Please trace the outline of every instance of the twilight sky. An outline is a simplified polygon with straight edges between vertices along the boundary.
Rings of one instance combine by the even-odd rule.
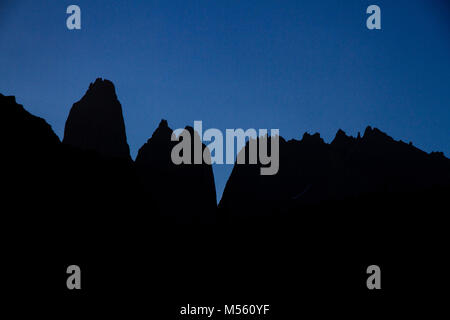
[[[279,128],[281,136],[300,139],[304,132],[320,132],[326,142],[330,143],[339,127],[352,136],[371,124],[395,138],[410,142],[426,151],[442,151],[450,156],[450,2],[445,0],[374,1],[352,0],[311,1],[219,0],[187,1],[110,1],[79,0],[65,1],[24,1],[0,0],[0,94],[17,96],[17,101],[32,113],[46,119],[61,139],[66,118],[73,103],[79,100],[96,77],[102,77],[113,81],[124,112],[128,139],[133,159],[142,144],[149,138],[161,119],[166,118],[173,129],[193,124],[193,120],[202,120],[204,130],[212,127],[224,130],[228,128]],[[365,9],[372,4],[380,5],[382,30],[367,30]],[[66,29],[66,7],[74,3],[81,8],[81,30]],[[214,170],[219,201],[232,165],[216,165]]]

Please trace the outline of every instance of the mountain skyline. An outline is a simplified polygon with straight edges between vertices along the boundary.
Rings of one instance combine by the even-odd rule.
[[[216,204],[223,207],[222,194],[216,194],[215,176],[210,165],[206,172],[202,174],[204,163],[200,166],[190,165],[174,165],[171,161],[170,156],[171,148],[177,144],[170,139],[172,131],[167,120],[163,119],[148,140],[140,149],[137,156],[134,160],[130,155],[127,139],[127,129],[123,120],[122,109],[114,84],[110,80],[98,78],[89,85],[85,94],[78,102],[74,103],[66,121],[66,129],[62,143],[83,149],[87,151],[94,151],[103,156],[124,158],[136,164],[137,168],[146,178],[142,181],[149,194],[160,193],[163,198],[170,193],[173,186],[183,186],[183,181],[197,181],[197,177],[207,176],[204,185],[199,185],[196,190],[203,190],[198,194],[205,194],[213,191],[214,195],[208,195],[207,199],[215,199]],[[308,157],[315,157],[322,153],[325,148],[342,148],[351,150],[372,140],[383,145],[387,140],[389,149],[391,144],[401,149],[408,148],[432,159],[447,159],[443,152],[437,151],[428,154],[414,146],[412,142],[397,141],[378,129],[367,126],[363,134],[358,133],[357,137],[348,136],[343,130],[339,129],[331,142],[327,143],[321,138],[319,133],[311,134],[304,132],[302,139],[286,139],[280,134],[281,149],[287,146],[308,146],[313,147],[301,156],[296,155],[290,160],[281,150],[281,167],[287,165],[291,170],[304,161],[309,162]],[[300,194],[309,192],[310,185],[302,181],[303,186],[289,196],[296,198]],[[226,187],[230,182],[238,167],[256,167],[252,165],[235,165],[232,174],[226,178]],[[287,178],[259,177],[257,173],[253,181],[264,179],[281,179],[285,183]],[[188,125],[185,129],[189,131],[194,138],[199,139],[198,134],[194,134],[194,129]],[[380,148],[381,155],[377,155],[371,150],[373,157],[382,156],[387,150]],[[404,173],[405,180],[409,181],[415,177],[407,175],[412,173]],[[161,176],[158,180],[153,181],[155,172],[159,172]],[[441,171],[441,175],[444,185],[448,177]],[[211,204],[205,207],[204,212],[213,210]],[[238,152],[248,152],[248,140],[246,146]],[[261,185],[248,186],[248,190],[254,190]],[[186,196],[185,205],[195,195]],[[368,173],[360,173],[362,179],[368,178]],[[277,185],[274,190],[282,190],[284,186]],[[411,165],[406,163],[399,163],[400,167]],[[246,203],[241,199],[237,199],[236,203]],[[315,160],[320,162],[326,160],[322,158]],[[366,156],[365,162],[372,161]],[[245,194],[246,190],[241,190],[241,195]],[[325,153],[322,157],[331,157]],[[147,185],[150,180],[153,186]],[[282,174],[287,171],[283,167]],[[405,191],[405,186],[399,191]],[[202,203],[197,200],[192,203]],[[390,184],[389,188],[396,188]],[[292,150],[287,153],[292,155]],[[207,148],[203,143],[203,149]],[[161,189],[161,185],[167,186]],[[336,166],[331,163],[327,165]],[[420,182],[418,188],[422,187]],[[376,189],[371,191],[380,191]]]
[[[355,138],[368,125],[382,129],[396,139],[407,141],[428,152],[439,150],[450,156],[450,97],[449,93],[450,80],[448,0],[431,1],[411,0],[389,1],[381,0],[376,3],[382,10],[382,30],[368,30],[366,26],[366,9],[371,3],[357,0],[316,2],[310,1],[232,1],[174,1],[137,2],[123,1],[77,1],[82,13],[82,30],[68,30],[66,26],[66,2],[42,1],[1,1],[0,13],[2,24],[0,31],[0,93],[14,96],[32,113],[46,119],[62,141],[65,122],[72,104],[85,94],[87,84],[100,76],[114,81],[123,111],[131,157],[135,158],[139,150],[162,119],[167,119],[172,128],[182,128],[202,119],[205,128],[280,128],[282,137],[300,139],[304,132],[319,132],[326,142],[331,142],[339,128]],[[232,170],[232,165],[213,166],[219,197]]]
[[[0,95],[1,143],[3,155],[0,159],[4,189],[1,200],[8,209],[3,216],[7,236],[11,241],[6,250],[14,262],[7,264],[7,280],[17,292],[36,292],[43,301],[59,299],[73,305],[73,295],[64,287],[67,265],[75,261],[88,275],[88,285],[83,285],[83,308],[102,298],[109,306],[113,300],[123,307],[124,301],[135,305],[150,286],[156,292],[158,313],[167,314],[166,304],[194,297],[224,297],[223,293],[274,299],[284,313],[299,312],[290,290],[283,290],[286,283],[301,289],[313,313],[320,309],[325,299],[314,299],[325,294],[337,305],[351,301],[364,308],[373,307],[372,291],[367,294],[365,269],[375,261],[388,274],[383,279],[383,307],[398,302],[398,297],[406,293],[407,303],[423,301],[417,290],[428,293],[443,285],[442,274],[449,268],[445,253],[448,238],[446,209],[450,192],[450,160],[438,152],[428,154],[408,143],[396,141],[378,129],[367,127],[363,134],[353,138],[339,130],[331,144],[326,144],[318,134],[304,134],[302,140],[286,140],[280,137],[280,169],[276,175],[259,175],[261,164],[235,165],[218,206],[211,165],[173,165],[169,155],[172,146],[170,125],[164,119],[140,150],[137,162],[116,153],[124,147],[125,132],[112,144],[101,135],[104,128],[117,132],[112,123],[120,127],[121,114],[105,118],[112,122],[97,126],[87,126],[88,130],[74,133],[72,142],[83,142],[87,131],[94,144],[74,146],[61,142],[46,121],[30,113],[12,97]],[[118,107],[113,90],[103,90],[104,81],[97,80],[84,102],[106,101]],[[85,127],[85,121],[102,119],[103,108],[92,107],[87,103],[78,116],[72,119],[74,127]],[[40,274],[29,288],[29,277],[24,277],[33,261],[40,261],[33,269]],[[150,299],[145,296],[140,305],[147,311]],[[415,268],[405,268],[413,260]]]
[[[314,1],[284,0],[150,0],[78,0],[74,2],[47,0],[0,0],[0,150],[3,256],[2,263],[6,308],[26,319],[44,313],[46,318],[101,316],[166,319],[185,317],[180,306],[214,307],[214,318],[292,319],[314,314],[318,318],[382,319],[388,314],[436,319],[447,310],[448,256],[448,202],[450,195],[450,0],[336,0]],[[267,314],[258,314],[258,306],[270,306]]]

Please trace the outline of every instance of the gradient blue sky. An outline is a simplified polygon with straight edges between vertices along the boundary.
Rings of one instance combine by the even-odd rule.
[[[113,80],[124,111],[128,140],[134,158],[139,148],[151,135],[163,117],[173,129],[193,124],[193,120],[203,120],[203,128],[279,128],[282,136],[288,139],[301,137],[304,132],[320,132],[325,141],[330,142],[339,128],[353,135],[371,125],[379,128],[395,138],[410,142],[427,151],[441,151],[450,156],[450,6],[447,0],[395,1],[248,1],[244,0],[164,1],[80,1],[18,1],[0,0],[0,93],[13,96],[31,112],[46,119],[61,138],[66,118],[72,104],[80,99],[95,78],[101,77]],[[82,30],[70,32],[66,27],[66,7],[71,4],[80,5],[82,13]],[[381,6],[382,30],[369,31],[366,27],[366,9],[371,3]],[[232,166],[216,166],[214,170],[219,200]]]

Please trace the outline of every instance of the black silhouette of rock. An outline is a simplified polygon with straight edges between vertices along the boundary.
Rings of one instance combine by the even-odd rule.
[[[136,158],[135,163],[146,191],[157,199],[162,216],[180,222],[210,222],[215,219],[217,206],[216,195],[212,166],[206,163],[194,164],[194,139],[201,140],[191,127],[185,128],[190,134],[192,144],[191,156],[192,164],[174,164],[171,158],[172,148],[179,142],[171,140],[173,131],[169,128],[166,120],[161,120],[160,124],[151,137],[140,149]],[[202,151],[207,147],[202,144]]]
[[[43,181],[48,181],[50,186],[53,177],[51,170],[56,164],[57,151],[60,144],[59,139],[48,124],[41,118],[32,115],[20,105],[16,103],[15,97],[11,96],[4,96],[0,94],[0,112],[1,116],[0,135],[2,152],[1,161],[3,192],[4,200],[3,205],[6,206],[5,202],[11,201],[16,210],[21,211],[20,208],[24,210],[34,201],[43,201],[54,194],[54,190],[50,189],[44,194],[42,190]],[[23,202],[23,198],[29,199]]]
[[[140,186],[131,161],[120,157],[108,157],[91,150],[89,151],[61,143],[49,125],[42,119],[32,115],[16,102],[14,97],[6,97],[0,94],[0,134],[2,154],[0,161],[0,168],[2,188],[0,195],[2,206],[2,236],[5,241],[4,255],[9,262],[6,272],[12,282],[11,290],[22,292],[28,285],[25,275],[29,265],[33,264],[36,272],[40,274],[35,283],[36,287],[47,288],[51,292],[60,286],[54,276],[58,269],[65,270],[68,261],[75,260],[82,265],[88,256],[99,253],[94,248],[101,248],[100,253],[106,255],[112,250],[117,251],[124,243],[119,237],[134,224],[135,238],[139,236],[144,237],[151,226],[151,223],[142,223],[147,217],[139,214]],[[147,212],[151,214],[152,208],[148,208]],[[132,241],[129,235],[127,241]]]
[[[59,139],[44,119],[32,115],[24,109],[22,105],[17,104],[14,96],[5,96],[0,93],[0,101],[2,117],[1,119],[2,123],[1,128],[2,145],[7,145],[10,147],[16,148],[17,151],[32,148],[38,150],[42,148],[47,149],[59,144]]]
[[[63,143],[87,150],[93,150],[103,155],[131,159],[129,148],[127,141],[124,122],[121,105],[117,98],[114,86],[111,81],[98,78],[95,82],[90,84],[89,88],[81,100],[75,103],[71,109],[65,125]]]
[[[376,128],[367,127],[362,137],[353,138],[346,135],[342,130],[338,131],[333,141],[329,144],[325,143],[317,133],[313,135],[305,133],[301,141],[294,140],[286,141],[280,137],[280,168],[278,174],[273,176],[259,176],[259,165],[235,165],[224,191],[219,207],[233,215],[261,215],[292,210],[293,208],[310,204],[318,204],[328,201],[336,201],[369,194],[424,191],[435,186],[450,185],[450,161],[442,155],[428,154],[411,145],[393,139]]]
[[[118,157],[109,157],[91,150],[87,150],[62,143],[47,123],[42,119],[32,115],[20,105],[16,103],[14,97],[7,97],[0,95],[0,110],[2,122],[1,131],[3,154],[1,161],[2,175],[2,183],[6,186],[4,194],[4,205],[10,204],[18,214],[10,215],[10,227],[17,226],[16,232],[18,236],[23,233],[31,235],[40,235],[34,243],[37,244],[58,234],[67,240],[66,234],[73,232],[83,232],[86,239],[92,239],[101,225],[104,232],[110,232],[113,226],[120,222],[123,227],[126,223],[119,212],[129,210],[139,197],[139,183],[136,177],[132,163],[129,159]],[[60,228],[52,228],[51,224],[57,224]]]
[[[164,320],[174,304],[180,305],[190,299],[205,301],[213,297],[233,296],[242,301],[250,297],[276,305],[272,318],[283,319],[298,313],[299,298],[307,311],[333,313],[349,304],[371,311],[376,300],[376,307],[397,305],[401,296],[410,305],[424,304],[420,291],[430,296],[437,287],[444,288],[442,275],[449,267],[445,253],[448,240],[449,161],[441,152],[426,153],[409,144],[394,140],[377,129],[367,128],[363,136],[349,137],[341,130],[329,145],[317,135],[304,134],[302,141],[280,139],[280,167],[277,175],[260,176],[260,165],[235,165],[220,204],[220,213],[233,217],[252,216],[248,223],[228,224],[221,219],[215,226],[195,228],[195,222],[215,221],[216,198],[211,165],[174,165],[169,154],[176,143],[171,140],[172,131],[164,120],[140,151],[135,164],[126,157],[117,156],[124,139],[117,140],[120,148],[110,145],[107,156],[103,147],[62,144],[45,121],[28,113],[13,98],[0,95],[1,183],[3,258],[6,269],[2,286],[24,303],[23,293],[34,293],[29,309],[36,310],[52,301],[66,309],[77,303],[77,309],[85,313],[100,303],[99,312],[105,312],[112,303],[125,313],[147,311],[149,288],[159,296],[151,313]],[[367,266],[374,263],[381,266],[386,285],[382,295],[368,294],[364,284]],[[67,266],[75,263],[82,268],[82,294],[66,290]],[[194,222],[190,226],[162,223],[168,221]],[[295,296],[285,289],[287,284],[296,290]],[[187,126],[187,131],[194,135],[193,129]],[[155,216],[169,217],[162,221]],[[30,287],[30,269],[33,276]]]

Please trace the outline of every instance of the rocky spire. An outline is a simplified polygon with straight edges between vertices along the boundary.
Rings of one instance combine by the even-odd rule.
[[[335,138],[334,139],[331,143],[331,145],[339,147],[342,147],[347,146],[352,143],[355,139],[355,138],[347,136],[345,132],[343,130],[339,129],[336,134]]]
[[[148,141],[141,147],[135,161],[139,176],[146,191],[154,197],[158,207],[163,209],[160,213],[166,218],[184,222],[190,221],[209,222],[215,219],[217,204],[215,187],[212,166],[206,163],[198,164],[193,164],[194,157],[193,148],[191,152],[191,164],[185,164],[175,165],[172,161],[171,156],[172,148],[179,142],[171,140],[173,130],[169,128],[167,121],[163,119]],[[190,133],[192,146],[195,139],[201,139],[191,126],[184,129]],[[207,147],[202,143],[202,151]]]
[[[98,78],[95,82],[90,84],[89,88],[84,96],[72,106],[66,122],[65,127],[63,143],[75,146],[84,149],[97,151],[101,155],[125,158],[131,159],[129,148],[127,141],[124,121],[120,102],[118,101],[113,83],[109,80]]]

